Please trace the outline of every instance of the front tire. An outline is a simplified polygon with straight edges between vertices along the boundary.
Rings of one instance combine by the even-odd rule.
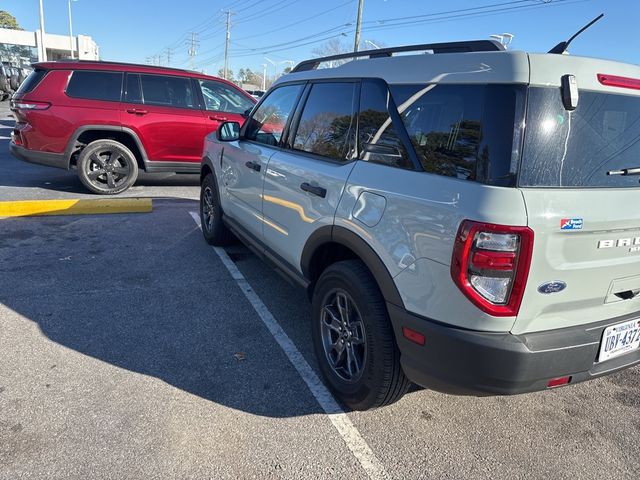
[[[138,166],[135,156],[125,145],[113,140],[102,139],[90,143],[79,153],[77,164],[78,176],[83,184],[94,193],[106,195],[115,195],[125,191],[136,182],[138,174]]]
[[[212,173],[208,173],[201,184],[200,201],[200,216],[203,235],[205,239],[210,245],[221,246],[230,244],[233,240],[233,236],[224,223],[222,219],[222,209],[220,205],[220,200],[216,183],[215,178]]]
[[[400,353],[398,349],[384,299],[374,278],[365,265],[360,260],[347,260],[330,265],[322,274],[315,287],[312,303],[312,337],[315,351],[321,372],[330,389],[342,403],[355,410],[364,410],[394,403],[406,393],[411,383],[405,376],[400,363]]]

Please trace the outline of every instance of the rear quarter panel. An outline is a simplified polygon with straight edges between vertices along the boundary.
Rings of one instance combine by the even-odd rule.
[[[461,221],[465,219],[508,225],[527,225],[527,217],[522,194],[515,188],[493,187],[474,182],[424,173],[409,171],[366,162],[358,161],[351,175],[336,214],[335,224],[349,229],[363,238],[376,251],[392,276],[401,295],[405,308],[414,313],[445,323],[465,328],[489,331],[509,331],[515,321],[514,317],[495,318],[484,314],[466,298],[453,282],[450,271],[454,239]],[[387,199],[382,216],[377,224],[365,219],[369,225],[355,217],[363,218],[357,211],[358,198],[364,192],[370,192]]]

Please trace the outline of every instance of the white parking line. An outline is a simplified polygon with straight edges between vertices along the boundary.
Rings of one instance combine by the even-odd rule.
[[[373,479],[385,479],[390,477],[384,467],[356,428],[328,390],[268,309],[246,279],[223,249],[219,247],[212,247],[215,251],[260,318],[300,375],[319,404],[326,413],[329,419],[369,477]],[[189,212],[200,229],[201,227],[200,216],[195,212]]]

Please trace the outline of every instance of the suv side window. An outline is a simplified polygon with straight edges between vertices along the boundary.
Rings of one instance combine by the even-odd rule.
[[[392,85],[390,88],[402,119],[422,166],[426,172],[463,179],[475,180],[477,156],[481,140],[482,107],[485,95],[485,85],[431,85]]]
[[[232,87],[220,82],[199,79],[198,81],[203,95],[206,110],[219,111],[242,114],[253,107],[254,103],[241,93]]]
[[[313,83],[306,101],[298,125],[293,142],[294,149],[316,154],[335,160],[344,161],[351,156],[354,142],[355,124],[354,119],[357,84],[352,82]]]
[[[127,73],[126,79],[125,92],[125,101],[129,103],[142,103],[142,93],[140,83],[140,79],[139,74]]]
[[[380,83],[364,80],[361,87],[360,106],[358,125],[358,136],[359,158],[363,160],[406,169],[414,169],[414,165],[405,147],[398,134],[396,129],[400,127],[393,122],[389,112],[390,95],[388,89]]]
[[[288,119],[295,105],[303,87],[300,83],[295,85],[286,85],[275,89],[265,98],[247,121],[244,136],[245,139],[250,140],[269,145],[278,146]]]
[[[197,106],[193,89],[193,85],[190,79],[182,77],[163,75],[156,75],[140,74],[144,104],[169,107],[186,108],[196,108]]]
[[[120,101],[122,88],[123,76],[122,72],[91,71],[75,70],[72,74],[66,89],[66,94],[71,97],[97,100],[114,101]]]

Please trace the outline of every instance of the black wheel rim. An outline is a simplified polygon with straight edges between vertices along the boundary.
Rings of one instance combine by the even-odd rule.
[[[213,190],[210,186],[205,186],[203,192],[201,205],[202,211],[202,218],[204,227],[207,232],[211,232],[212,230],[215,219],[215,206]]]
[[[132,168],[128,159],[119,151],[107,148],[95,152],[91,154],[85,168],[85,173],[90,183],[99,189],[106,190],[113,190],[117,189],[127,182],[130,177]]]
[[[366,339],[365,327],[358,309],[350,295],[344,289],[333,289],[325,298],[321,314],[321,330],[322,344],[326,359],[331,369],[338,377],[347,382],[354,383],[361,378],[365,368],[367,358]]]

